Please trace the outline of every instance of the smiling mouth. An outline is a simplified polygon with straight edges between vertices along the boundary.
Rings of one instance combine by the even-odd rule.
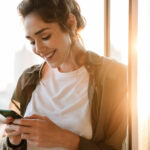
[[[51,59],[54,55],[56,51],[56,48],[54,51],[43,57],[46,59]]]

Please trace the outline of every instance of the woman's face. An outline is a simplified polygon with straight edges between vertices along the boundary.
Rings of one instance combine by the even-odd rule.
[[[71,39],[69,33],[63,31],[57,23],[47,23],[42,20],[39,16],[34,13],[31,13],[24,18],[24,25],[26,33],[26,37],[30,42],[32,46],[34,53],[45,59],[48,64],[52,67],[59,67],[65,61],[68,56],[71,45]]]

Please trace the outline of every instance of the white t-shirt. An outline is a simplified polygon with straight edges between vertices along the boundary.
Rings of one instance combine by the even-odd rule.
[[[27,107],[26,111],[25,116],[29,116],[33,114],[37,114],[46,116],[58,126],[64,129],[66,129],[76,134],[84,137],[88,139],[92,139],[92,131],[90,113],[89,103],[88,96],[88,90],[89,76],[87,71],[84,66],[83,66],[78,69],[74,71],[66,73],[63,73],[59,72],[57,68],[52,68],[48,69],[42,79],[37,86],[32,95],[30,102]],[[28,150],[66,150],[63,148],[39,148],[28,144]]]

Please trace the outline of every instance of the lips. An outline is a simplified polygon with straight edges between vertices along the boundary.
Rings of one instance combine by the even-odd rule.
[[[56,51],[56,49],[43,57],[46,59],[52,59],[52,58],[54,55]]]

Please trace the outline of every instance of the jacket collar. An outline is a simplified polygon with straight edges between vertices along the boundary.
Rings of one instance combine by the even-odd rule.
[[[32,74],[36,72],[37,72],[40,74],[38,75],[40,80],[42,77],[42,73],[44,70],[46,66],[46,61],[42,62],[44,63],[38,65],[34,65],[33,69],[31,66],[31,69],[27,70],[26,74],[27,73],[28,74]]]

